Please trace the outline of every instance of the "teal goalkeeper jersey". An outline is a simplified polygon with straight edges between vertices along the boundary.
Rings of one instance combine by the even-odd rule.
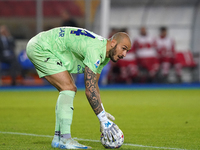
[[[43,47],[43,50],[51,51],[62,63],[70,73],[83,73],[86,65],[87,66],[95,73],[99,73],[100,74],[104,66],[108,63],[110,59],[106,57],[106,49],[107,39],[104,38],[96,34],[85,29],[80,28],[68,27],[58,27],[60,28],[55,28],[47,31],[41,32],[41,33],[37,35],[37,41],[39,41],[40,46]]]

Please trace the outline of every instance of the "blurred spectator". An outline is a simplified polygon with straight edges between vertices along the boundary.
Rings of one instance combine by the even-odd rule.
[[[146,74],[147,71],[147,75],[144,76],[144,79],[140,79],[141,81],[139,82],[155,82],[156,80],[156,76],[159,68],[159,64],[157,54],[155,47],[155,43],[154,38],[148,35],[145,27],[141,27],[139,31],[140,31],[139,33],[140,35],[134,40],[133,45],[131,51],[135,52],[137,60],[138,68],[139,66],[140,77],[143,78],[143,74]]]
[[[168,82],[168,77],[170,69],[173,65],[175,68],[176,75],[177,77],[177,81],[180,82],[181,82],[181,72],[182,68],[180,62],[179,64],[176,58],[175,43],[175,41],[173,39],[167,36],[167,28],[165,27],[160,27],[160,33],[159,37],[156,38],[156,47],[159,57],[159,61],[161,65],[160,66],[160,78],[161,82],[166,83]]]
[[[61,10],[60,15],[61,13],[62,21],[61,26],[65,26],[78,27],[77,23],[75,21],[71,16],[71,14],[67,11],[69,10],[63,10],[65,9]]]
[[[1,26],[0,27],[0,62],[8,65],[9,67],[10,75],[12,79],[11,85],[16,85],[16,79],[17,73],[20,69],[14,50],[15,50],[15,43],[14,39],[10,33],[7,27],[8,26],[3,25]]]
[[[116,63],[116,67],[119,68],[119,74],[116,76],[118,77],[117,81],[121,83],[131,84],[132,83],[137,82],[138,70],[137,63],[134,51],[130,50],[124,58],[120,60]]]

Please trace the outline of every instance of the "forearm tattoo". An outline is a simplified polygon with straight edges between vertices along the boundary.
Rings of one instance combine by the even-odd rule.
[[[100,96],[98,92],[97,91],[96,86],[96,82],[98,82],[97,79],[97,75],[87,67],[85,67],[84,82],[85,80],[86,95],[88,100],[92,108],[96,115],[100,113],[102,110],[100,99]]]

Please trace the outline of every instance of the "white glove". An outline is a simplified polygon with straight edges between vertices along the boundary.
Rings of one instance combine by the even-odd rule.
[[[108,113],[103,110],[98,116],[98,117],[100,121],[100,133],[101,131],[104,135],[105,140],[106,139],[110,139],[108,140],[113,141],[113,137],[115,141],[117,139],[118,129],[119,129],[117,125],[116,124],[112,122],[113,121],[115,120],[114,116],[112,116],[112,115]],[[113,120],[111,121],[109,120]]]
[[[105,112],[107,118],[113,121],[115,120],[115,117],[110,114],[107,112]]]
[[[100,122],[100,132],[103,132],[104,126],[108,126],[110,125],[108,124],[112,124],[114,123],[112,121],[113,121],[115,120],[115,117],[110,114],[107,112],[105,112],[105,116],[106,114],[105,120],[101,121]],[[106,125],[104,124],[103,126],[102,123],[105,123],[108,121],[111,123],[109,123]],[[106,118],[107,116],[107,120]],[[112,120],[111,122],[110,119],[111,120]]]

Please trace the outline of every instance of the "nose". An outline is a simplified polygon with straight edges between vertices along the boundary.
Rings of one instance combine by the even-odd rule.
[[[123,53],[123,57],[125,57],[127,53],[127,51],[124,51]]]

